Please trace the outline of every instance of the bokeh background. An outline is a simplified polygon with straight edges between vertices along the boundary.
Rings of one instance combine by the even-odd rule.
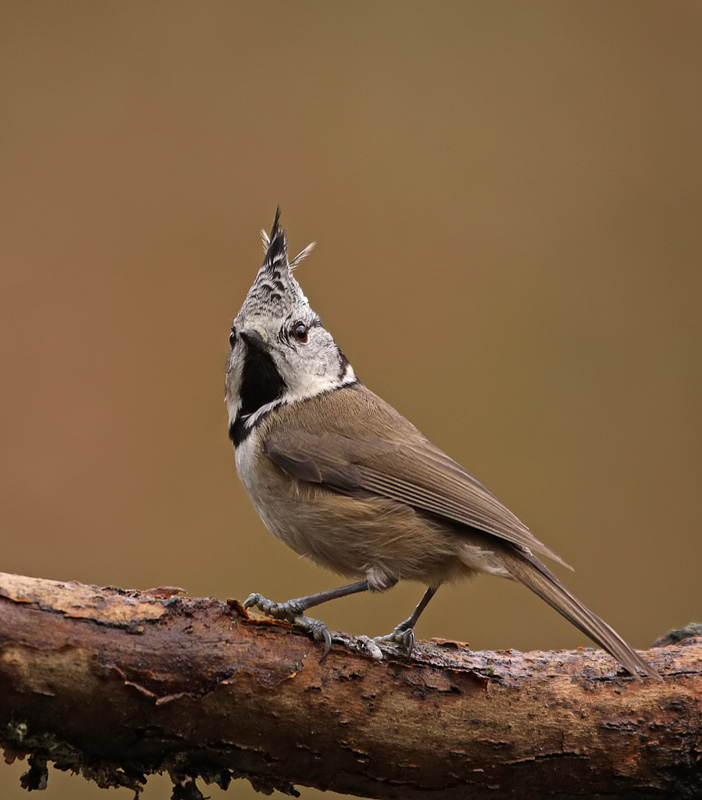
[[[578,571],[564,576],[569,586],[639,648],[670,628],[700,618],[700,549],[702,274],[702,6],[697,2],[367,2],[41,2],[5,0],[0,11],[0,129],[2,254],[0,264],[0,519],[4,572],[140,588],[171,584],[197,595],[243,598],[254,589],[281,600],[333,586],[337,578],[301,561],[265,531],[239,485],[227,433],[222,381],[229,326],[261,262],[260,227],[269,228],[278,203],[295,253],[315,239],[319,246],[297,273],[304,289],[364,381],[479,477]],[[589,644],[578,632],[521,587],[485,578],[441,591],[420,622],[418,636],[455,638],[485,648],[563,648]],[[331,626],[359,633],[384,634],[409,613],[423,589],[407,584],[382,597],[352,597],[319,612]],[[52,771],[45,800],[104,798],[96,786]],[[0,796],[26,800],[17,782],[25,763],[0,769]],[[144,798],[162,800],[170,795],[167,779],[151,779]],[[241,782],[227,796],[250,797],[250,789]]]

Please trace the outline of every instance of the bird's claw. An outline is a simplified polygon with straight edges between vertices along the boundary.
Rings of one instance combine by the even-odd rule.
[[[312,636],[315,641],[324,642],[324,649],[322,660],[326,658],[331,648],[332,642],[332,637],[326,625],[321,621],[305,616],[299,603],[295,600],[291,600],[284,603],[276,603],[257,593],[253,593],[242,603],[245,609],[256,607],[268,616],[273,618],[290,622]]]
[[[386,643],[390,643],[395,644],[404,651],[408,658],[410,657],[414,648],[415,640],[414,628],[405,625],[405,623],[400,623],[393,632],[385,636],[375,637],[375,642]]]
[[[325,659],[330,651],[332,643],[332,636],[326,625],[321,621],[301,615],[293,620],[294,624],[312,635],[315,641],[324,642],[324,650],[321,660]]]
[[[296,600],[291,600],[284,603],[276,603],[266,598],[259,593],[252,593],[243,603],[244,608],[256,607],[262,611],[267,615],[277,619],[286,620],[292,622],[298,617],[302,615],[302,610]]]

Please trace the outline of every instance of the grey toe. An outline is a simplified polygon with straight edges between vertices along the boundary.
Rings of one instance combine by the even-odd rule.
[[[381,637],[376,637],[375,641],[383,643],[390,643],[395,644],[404,651],[407,656],[410,657],[414,648],[415,638],[414,629],[400,624],[392,633]]]

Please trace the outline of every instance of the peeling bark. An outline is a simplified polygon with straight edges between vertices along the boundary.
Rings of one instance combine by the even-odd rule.
[[[526,797],[692,798],[702,796],[702,648],[698,637],[646,654],[666,681],[638,681],[617,671],[615,661],[600,651],[531,652],[470,652],[464,644],[440,640],[418,643],[410,662],[387,646],[382,663],[369,658],[361,640],[340,636],[326,660],[320,662],[321,646],[286,624],[248,615],[239,602],[184,598],[170,586],[142,593],[0,574],[0,741],[9,760],[30,755],[30,768],[23,778],[25,788],[44,788],[48,762],[80,773],[102,786],[128,786],[138,792],[151,772],[168,771],[175,782],[174,799],[198,800],[197,778],[226,787],[233,777],[247,777],[257,789],[295,794],[295,784],[378,798]]]

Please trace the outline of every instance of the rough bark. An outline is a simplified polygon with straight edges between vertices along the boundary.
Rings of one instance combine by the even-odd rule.
[[[247,777],[258,789],[294,793],[296,784],[378,798],[542,797],[677,798],[702,796],[702,649],[699,638],[646,653],[665,681],[636,680],[618,671],[615,662],[601,651],[473,653],[460,643],[437,640],[419,643],[410,661],[388,648],[382,663],[367,656],[362,642],[345,636],[320,663],[321,645],[284,623],[250,617],[237,601],[184,598],[168,587],[143,593],[0,574],[0,740],[9,758],[30,755],[30,768],[22,780],[28,789],[45,786],[47,761],[80,772],[102,786],[124,785],[139,791],[149,773],[167,770],[175,780],[174,798],[198,798],[196,778],[226,786],[232,777]]]

